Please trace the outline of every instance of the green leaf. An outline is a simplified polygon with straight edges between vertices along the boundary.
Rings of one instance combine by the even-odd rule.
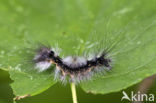
[[[55,84],[52,72],[54,68],[50,68],[50,70],[43,73],[39,73],[34,70],[34,66],[28,61],[33,55],[30,49],[34,49],[39,42],[53,46],[57,45],[62,49],[61,56],[74,55],[81,54],[86,51],[90,52],[93,51],[97,51],[97,46],[104,48],[108,47],[113,49],[109,53],[114,61],[112,71],[101,76],[95,76],[91,81],[87,81],[80,84],[83,89],[88,92],[99,93],[106,93],[118,91],[134,84],[146,77],[156,73],[155,67],[156,51],[156,16],[155,14],[156,10],[155,5],[156,1],[154,0],[149,1],[145,0],[97,0],[32,0],[1,0],[0,4],[0,67],[9,71],[11,79],[14,81],[11,85],[13,91],[16,96],[35,95],[40,93]]]
[[[48,87],[52,85],[56,82],[54,82],[51,75],[49,74],[50,75],[44,74],[45,75],[41,74],[39,75],[41,76],[37,76],[40,74],[34,74],[36,73],[31,74],[25,73],[20,71],[20,72],[14,70],[10,70],[10,72],[11,78],[16,82],[11,85],[15,91],[14,90],[14,94],[16,94],[18,96],[30,95],[32,96],[42,92],[47,89],[50,88]]]
[[[119,34],[119,38],[120,42],[117,44],[115,46],[111,52],[113,58],[115,58],[112,72],[100,77],[94,77],[92,81],[88,81],[84,83],[81,84],[81,86],[85,91],[95,93],[101,93],[103,94],[117,91],[121,90],[141,81],[143,79],[147,77],[156,73],[156,56],[155,51],[156,53],[156,48],[155,43],[156,45],[156,38],[155,40],[156,34],[155,35],[156,29],[156,24],[155,26],[156,21],[156,17],[155,13],[156,9],[154,9],[155,4],[154,2],[156,1],[151,2],[141,1],[132,1],[128,4],[122,4],[122,9],[119,10],[119,12],[116,8],[113,12],[118,13],[119,18],[122,18],[117,22],[124,22],[124,17],[129,18],[133,17],[132,19],[128,20],[129,25],[127,25],[125,30],[121,30],[124,32]],[[117,25],[119,24],[115,23],[114,22],[114,21],[110,21],[112,24],[112,26]],[[109,38],[113,37],[111,35],[115,35],[117,34],[112,33],[110,36],[110,34],[109,33],[108,38]],[[119,4],[117,2],[115,6],[118,8]],[[130,9],[131,7],[131,11],[125,11]],[[112,5],[108,6],[112,8]],[[141,10],[139,9],[137,8],[141,8]],[[136,18],[138,19],[133,19]]]

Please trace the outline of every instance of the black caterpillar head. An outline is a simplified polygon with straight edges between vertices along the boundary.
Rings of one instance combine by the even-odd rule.
[[[37,51],[37,55],[35,56],[34,60],[36,63],[39,62],[45,61],[49,59],[50,59],[50,57],[54,55],[54,53],[50,48],[46,48],[45,47],[41,48]]]

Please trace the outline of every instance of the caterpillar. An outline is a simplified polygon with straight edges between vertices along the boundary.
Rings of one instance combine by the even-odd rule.
[[[54,49],[50,48],[51,47],[41,46],[37,51],[33,59],[33,63],[34,62],[36,66],[34,67],[36,68],[41,72],[42,72],[48,69],[53,65],[57,66],[56,67],[54,71],[54,79],[56,80],[60,80],[64,83],[68,81],[67,80],[70,82],[78,83],[86,79],[90,79],[94,74],[96,72],[100,72],[105,69],[109,70],[112,68],[111,65],[111,61],[113,61],[109,58],[106,58],[108,52],[104,51],[98,55],[90,59],[84,58],[86,57],[73,56],[69,56],[62,58],[60,57],[58,53],[56,53]]]

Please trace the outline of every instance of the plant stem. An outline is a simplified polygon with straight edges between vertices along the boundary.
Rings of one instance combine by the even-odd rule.
[[[72,93],[73,103],[77,103],[77,97],[76,92],[76,88],[74,83],[71,83],[71,89]]]

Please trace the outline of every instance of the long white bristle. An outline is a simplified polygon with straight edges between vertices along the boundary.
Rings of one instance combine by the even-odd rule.
[[[69,56],[63,59],[63,63],[71,67],[78,67],[84,65],[88,64],[87,63],[87,60],[85,58],[81,57],[75,57]]]
[[[36,67],[39,71],[40,72],[47,70],[51,65],[51,63],[49,62],[44,61],[46,62],[40,62],[36,63]]]

